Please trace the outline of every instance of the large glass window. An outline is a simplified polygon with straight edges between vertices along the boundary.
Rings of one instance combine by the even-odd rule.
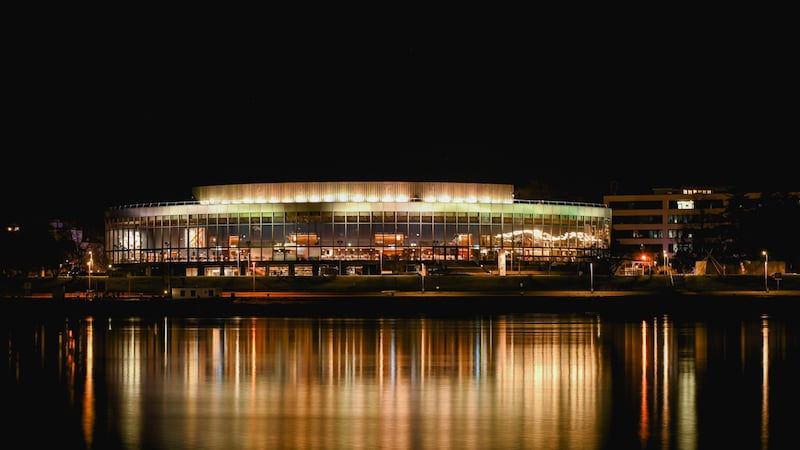
[[[473,260],[489,264],[496,263],[498,249],[511,250],[515,264],[545,259],[556,254],[569,258],[582,257],[584,249],[608,246],[609,217],[567,214],[557,206],[548,207],[515,205],[428,204],[424,201],[397,205],[397,210],[375,210],[372,204],[357,204],[362,210],[348,211],[354,204],[331,203],[319,210],[314,209],[318,205],[294,203],[266,208],[259,205],[249,212],[245,205],[220,206],[208,211],[173,214],[174,206],[163,210],[170,213],[137,216],[142,210],[119,211],[107,219],[107,235],[114,263],[181,261],[199,265],[216,263],[219,271],[223,270],[220,262],[239,261],[243,273],[246,264],[256,261],[302,261],[359,259],[377,261],[381,250],[387,261],[439,259],[448,260]],[[637,224],[660,223],[661,215],[635,217],[615,216],[614,221],[630,221]],[[661,232],[654,227],[643,227],[656,239]],[[719,219],[706,214],[704,220]]]

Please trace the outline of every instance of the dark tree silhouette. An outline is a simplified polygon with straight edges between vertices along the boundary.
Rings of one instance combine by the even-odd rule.
[[[777,192],[766,192],[756,196],[737,193],[729,201],[725,216],[728,223],[722,230],[723,254],[727,257],[743,260],[757,260],[763,258],[762,251],[766,250],[772,260],[785,262],[787,271],[796,271],[800,264],[800,197],[797,193]]]

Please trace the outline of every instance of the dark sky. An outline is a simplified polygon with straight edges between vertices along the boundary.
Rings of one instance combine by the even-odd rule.
[[[800,189],[797,179],[797,75],[788,41],[788,27],[761,23],[756,28],[740,21],[686,22],[584,28],[557,27],[497,35],[472,24],[433,36],[417,25],[386,39],[358,34],[315,36],[299,32],[281,34],[253,29],[216,31],[209,28],[174,29],[163,25],[121,27],[36,29],[18,37],[6,64],[5,107],[7,114],[2,188],[10,200],[4,213],[10,221],[36,213],[73,220],[99,220],[105,207],[135,202],[189,200],[192,186],[231,183],[318,180],[398,180],[490,182],[530,185],[557,200],[600,201],[613,184],[622,193],[683,184],[732,185],[748,189]]]

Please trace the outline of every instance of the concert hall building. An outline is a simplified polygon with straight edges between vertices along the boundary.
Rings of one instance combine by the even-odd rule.
[[[193,187],[193,201],[128,205],[110,208],[105,213],[106,256],[114,268],[152,275],[168,264],[172,273],[212,276],[302,276],[406,273],[446,269],[450,266],[471,266],[503,275],[508,270],[545,270],[555,263],[578,263],[592,261],[609,251],[612,210],[602,204],[515,199],[513,184],[366,181],[362,182],[295,182],[222,185]]]

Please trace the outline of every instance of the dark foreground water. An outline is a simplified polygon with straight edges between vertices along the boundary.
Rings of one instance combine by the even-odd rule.
[[[170,449],[679,449],[780,449],[797,447],[800,370],[800,334],[797,318],[721,311],[718,316],[624,315],[569,313],[456,316],[352,317],[135,318],[119,317],[2,318],[6,360],[3,383],[3,448]]]

